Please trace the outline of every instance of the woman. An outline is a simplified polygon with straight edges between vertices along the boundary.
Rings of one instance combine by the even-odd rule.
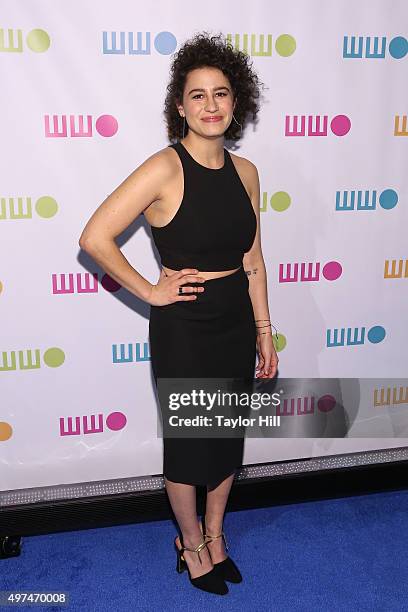
[[[266,272],[260,244],[259,181],[256,167],[248,160],[228,152],[224,147],[224,139],[239,140],[248,114],[254,119],[258,111],[259,80],[249,65],[249,56],[224,43],[221,35],[213,36],[203,33],[186,42],[173,59],[165,106],[165,114],[170,140],[179,140],[149,157],[102,203],[84,228],[79,244],[120,284],[151,305],[149,325],[150,355],[156,387],[160,378],[223,377],[254,378],[256,350],[258,354],[257,378],[270,378],[276,375],[278,360],[273,343],[267,299]],[[181,532],[174,542],[177,554],[177,571],[187,569],[191,583],[202,590],[220,594],[229,592],[225,581],[240,582],[242,577],[236,565],[226,553],[226,542],[222,527],[226,504],[236,469],[242,464],[243,438],[175,438],[163,436],[163,472],[167,493]],[[162,260],[162,269],[157,283],[152,285],[132,267],[115,244],[115,239],[142,211],[152,228],[152,235]],[[207,486],[206,513],[201,525],[197,520],[195,488],[198,484]]]

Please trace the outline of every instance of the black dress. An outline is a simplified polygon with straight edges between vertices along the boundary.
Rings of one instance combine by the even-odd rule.
[[[243,254],[252,247],[256,231],[256,216],[250,200],[228,152],[224,148],[224,166],[219,169],[210,169],[198,163],[179,141],[172,146],[180,157],[184,178],[184,194],[179,208],[172,220],[164,228],[152,227],[152,235],[161,257],[162,264],[172,269],[195,268],[200,272],[240,269],[223,277],[208,280],[204,283],[185,283],[184,286],[204,286],[205,290],[193,301],[179,301],[163,306],[151,306],[149,325],[150,356],[156,387],[159,378],[216,378],[231,377],[253,380],[256,354],[256,330],[252,305],[248,290],[249,282],[242,265]],[[244,437],[202,437],[180,438],[163,435],[163,473],[169,480],[187,484],[216,486],[242,464]]]

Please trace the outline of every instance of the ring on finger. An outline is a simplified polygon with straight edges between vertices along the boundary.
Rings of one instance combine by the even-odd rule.
[[[183,286],[180,286],[178,289],[178,295],[184,295],[183,288]],[[195,293],[197,292],[197,287],[192,287],[192,292]],[[191,294],[191,291],[190,292]]]

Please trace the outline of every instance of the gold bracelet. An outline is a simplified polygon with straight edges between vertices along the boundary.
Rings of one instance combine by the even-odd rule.
[[[257,334],[258,336],[260,335],[264,335],[270,333],[268,332],[262,332]],[[278,336],[277,332],[276,334],[274,334],[271,332],[272,337],[274,335],[275,335],[277,342],[278,340]]]
[[[278,332],[276,328],[276,327],[271,324],[271,325],[276,331],[275,335],[277,340],[278,340]],[[263,335],[269,333],[269,331],[265,332],[257,332],[257,335]],[[272,330],[270,330],[270,332],[273,336]],[[258,326],[255,327],[258,329]],[[264,326],[259,326],[262,327]]]
[[[271,326],[272,327],[276,330],[276,334],[275,334],[277,341],[278,339],[278,332],[276,328],[273,324],[270,323],[270,321],[270,319],[255,319],[255,322],[260,321],[269,321],[266,325],[258,325],[260,326],[255,325],[255,326],[257,330],[263,327],[267,327]],[[268,331],[266,332],[257,332],[257,335],[264,335],[270,332]],[[272,330],[270,330],[270,331],[273,336]]]

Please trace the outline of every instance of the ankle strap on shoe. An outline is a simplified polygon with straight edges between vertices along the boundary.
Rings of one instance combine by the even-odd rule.
[[[202,563],[200,555],[200,552],[203,548],[207,546],[207,543],[204,539],[195,549],[189,548],[183,545],[180,551],[181,555],[185,550],[198,553],[198,557],[201,565]]]
[[[210,536],[208,533],[204,534],[206,538],[209,538],[209,540],[213,540],[219,538],[219,537],[223,537],[224,542],[226,549],[227,550],[228,550],[228,546],[226,540],[225,533],[223,532],[215,536]]]

